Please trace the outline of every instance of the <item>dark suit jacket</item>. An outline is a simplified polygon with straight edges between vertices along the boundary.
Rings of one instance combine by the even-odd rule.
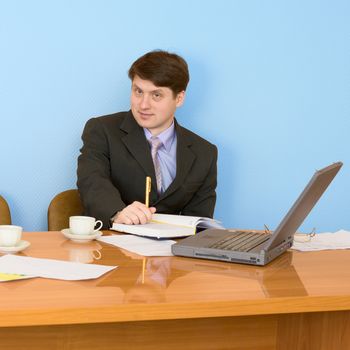
[[[187,215],[212,217],[216,200],[217,168],[217,147],[174,122],[177,135],[177,169],[175,179],[164,193],[159,198],[157,193],[155,173],[149,145],[142,129],[135,120],[130,111],[90,119],[86,124],[82,137],[83,143],[78,161],[78,179],[77,184],[84,208],[85,215],[92,216],[103,221],[105,229],[110,227],[109,220],[114,214],[135,201],[145,202],[145,176],[152,176],[152,189],[150,195],[150,206],[156,207],[158,213],[178,214]]]

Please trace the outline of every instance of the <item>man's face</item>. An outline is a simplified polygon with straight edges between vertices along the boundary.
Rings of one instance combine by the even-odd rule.
[[[137,122],[140,126],[148,129],[155,136],[165,130],[172,124],[176,108],[182,105],[184,100],[185,92],[183,91],[177,94],[175,97],[171,89],[167,87],[158,87],[148,80],[144,80],[137,76],[135,76],[132,82],[131,101],[131,110]]]

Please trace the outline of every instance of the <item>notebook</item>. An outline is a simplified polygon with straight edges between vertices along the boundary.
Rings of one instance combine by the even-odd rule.
[[[232,230],[210,229],[201,232],[193,236],[184,239],[172,246],[172,253],[179,256],[226,261],[230,262],[257,265],[265,265],[287,250],[292,246],[294,234],[310,212],[334,178],[342,166],[342,162],[337,162],[322,169],[315,172],[315,173],[303,191],[280,223],[275,231],[271,233],[263,233],[256,231],[242,231]]]
[[[152,219],[148,224],[130,225],[113,223],[111,230],[147,237],[161,239],[166,239],[189,236],[195,234],[197,229],[214,228],[222,229],[223,227],[219,222],[213,219],[204,217],[199,217],[168,214],[153,214]]]

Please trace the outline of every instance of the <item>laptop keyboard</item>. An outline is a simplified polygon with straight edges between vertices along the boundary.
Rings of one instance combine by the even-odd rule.
[[[261,233],[245,231],[235,231],[230,235],[219,241],[213,244],[208,248],[213,248],[218,249],[234,251],[247,252],[251,250],[256,247],[270,238],[270,234]]]

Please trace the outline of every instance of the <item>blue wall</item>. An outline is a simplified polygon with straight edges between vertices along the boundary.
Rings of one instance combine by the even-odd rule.
[[[185,57],[190,66],[191,78],[185,105],[177,112],[177,119],[183,124],[219,146],[219,179],[216,215],[228,227],[262,228],[264,223],[274,229],[315,170],[335,161],[342,160],[345,166],[302,227],[304,232],[316,227],[318,231],[350,229],[350,74],[349,25],[350,3],[346,0],[291,1],[265,0],[235,1],[171,0],[135,1],[47,1],[18,1],[0,1],[0,193],[7,198],[11,208],[14,223],[23,226],[25,230],[46,230],[46,214],[49,201],[59,192],[76,186],[76,161],[81,143],[80,136],[85,123],[90,117],[128,109],[130,84],[126,74],[130,64],[143,53],[159,48],[177,52]]]

